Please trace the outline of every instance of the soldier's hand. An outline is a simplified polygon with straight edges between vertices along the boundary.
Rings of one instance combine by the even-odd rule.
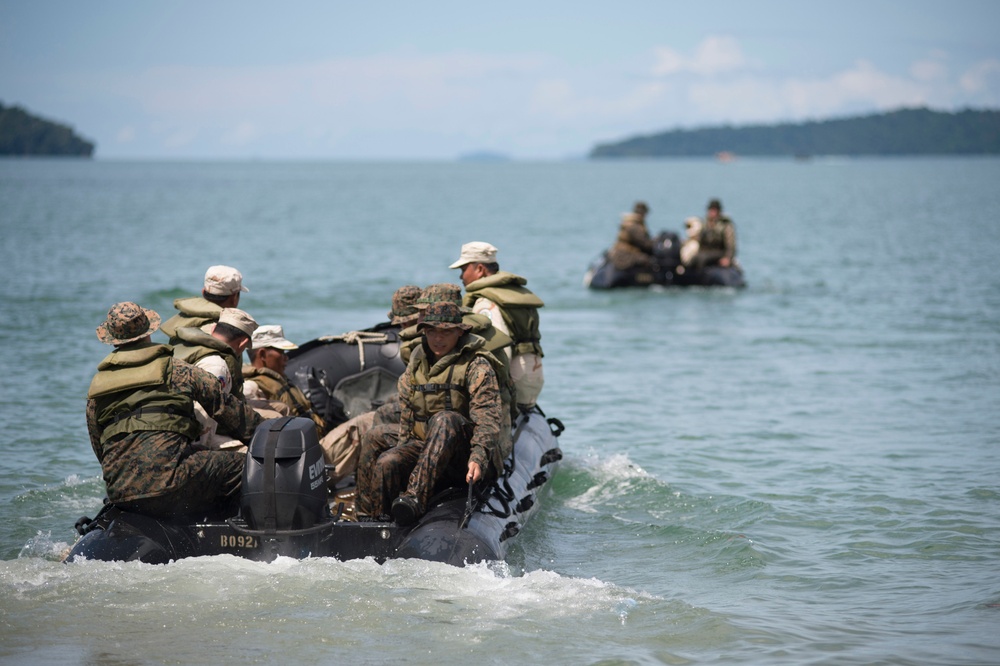
[[[466,479],[466,483],[473,483],[479,481],[482,477],[482,472],[479,464],[470,460],[468,467],[468,471]]]

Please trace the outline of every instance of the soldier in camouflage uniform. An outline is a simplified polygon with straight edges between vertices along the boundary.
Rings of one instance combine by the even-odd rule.
[[[484,339],[469,332],[469,325],[463,323],[461,309],[452,302],[438,302],[428,306],[420,316],[421,343],[413,352],[407,369],[398,382],[402,409],[398,430],[390,426],[377,427],[368,432],[363,440],[357,475],[358,487],[357,509],[359,516],[384,519],[389,512],[399,525],[412,524],[427,510],[430,498],[441,485],[458,485],[493,478],[502,465],[500,435],[502,428],[509,428],[510,416],[502,403],[495,368],[500,362],[484,348]]]
[[[709,202],[702,230],[698,237],[699,249],[692,263],[696,269],[703,269],[708,266],[716,265],[728,267],[735,263],[736,245],[735,229],[732,221],[728,216],[722,215],[722,205],[720,200],[714,198]]]
[[[242,284],[242,275],[237,269],[228,266],[216,265],[208,268],[206,272],[201,296],[174,299],[174,307],[180,312],[163,323],[161,330],[168,336],[170,344],[177,344],[177,332],[179,328],[192,327],[200,328],[218,321],[222,310],[226,308],[237,308],[239,305],[241,293],[250,291]]]
[[[86,417],[92,448],[101,464],[110,502],[123,509],[165,518],[233,509],[238,501],[245,456],[237,452],[207,450],[193,445],[201,430],[195,417],[194,402],[200,403],[213,418],[232,431],[248,439],[262,419],[249,407],[223,390],[214,376],[173,357],[170,346],[151,343],[150,336],[159,327],[159,314],[126,301],[112,306],[105,321],[96,329],[100,341],[114,345],[115,350],[102,361],[88,391]]]
[[[620,227],[615,243],[609,251],[608,258],[618,270],[635,270],[650,274],[650,280],[657,267],[653,251],[654,243],[649,234],[645,221],[645,217],[649,210],[647,205],[640,201],[635,204],[633,211],[622,215]]]

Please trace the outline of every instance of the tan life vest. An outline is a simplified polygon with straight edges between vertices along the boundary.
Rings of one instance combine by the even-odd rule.
[[[218,321],[222,311],[222,307],[200,296],[174,299],[174,307],[180,312],[163,322],[160,328],[169,338],[171,344],[177,344],[177,331],[182,328],[200,328],[204,325]]]
[[[327,431],[326,423],[319,415],[315,413],[310,402],[299,388],[294,385],[285,377],[266,367],[255,367],[251,365],[244,365],[242,371],[244,381],[251,380],[255,382],[268,399],[278,401],[288,406],[291,410],[292,414],[313,420],[317,427],[318,434],[321,438]]]

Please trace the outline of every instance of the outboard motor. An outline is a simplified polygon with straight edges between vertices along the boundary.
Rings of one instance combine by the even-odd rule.
[[[323,451],[318,441],[315,423],[311,420],[299,416],[265,420],[257,429],[249,445],[241,489],[241,514],[250,529],[268,531],[305,529],[329,518],[327,481]]]

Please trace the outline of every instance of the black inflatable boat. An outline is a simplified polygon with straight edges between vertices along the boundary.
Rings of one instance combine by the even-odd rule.
[[[681,241],[678,235],[672,232],[662,232],[654,238],[654,254],[658,268],[655,272],[632,269],[624,270],[616,268],[609,259],[607,250],[592,262],[584,278],[584,285],[592,289],[606,289],[654,285],[667,286],[715,286],[741,288],[746,286],[742,269],[738,266],[723,267],[717,265],[698,270],[682,267],[680,256]]]
[[[332,493],[328,490],[323,454],[312,420],[290,417],[267,420],[258,428],[248,448],[239,510],[228,516],[204,516],[171,522],[126,512],[107,503],[95,519],[81,518],[75,525],[81,537],[65,558],[164,563],[186,557],[227,554],[268,562],[278,557],[333,557],[341,560],[371,557],[381,562],[391,558],[418,558],[458,565],[504,559],[511,541],[539,508],[539,493],[552,476],[562,456],[557,440],[564,427],[538,409],[518,415],[512,431],[514,446],[499,480],[487,486],[445,488],[432,499],[428,512],[414,525],[402,527],[390,522],[356,522],[353,518],[354,490],[349,484]],[[377,405],[404,366],[398,356],[399,340],[393,328],[378,328],[313,341],[297,349],[285,372],[304,390],[310,389],[314,407],[334,423]]]

